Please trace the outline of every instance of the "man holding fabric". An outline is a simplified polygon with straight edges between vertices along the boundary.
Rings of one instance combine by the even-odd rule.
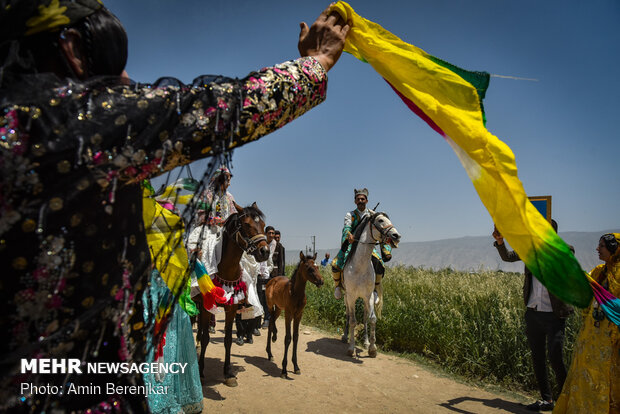
[[[560,390],[562,389],[567,373],[563,358],[563,348],[566,319],[573,313],[573,309],[550,293],[540,281],[533,275],[526,265],[524,271],[525,277],[523,289],[524,302],[527,308],[525,315],[526,333],[532,356],[534,370],[542,399],[527,406],[528,410],[537,411],[551,411],[554,406],[553,398],[547,374],[546,359],[547,351]],[[502,236],[497,229],[494,229],[493,236],[495,240],[494,245],[503,261],[510,262],[520,261],[520,259],[516,252],[507,250]],[[550,223],[557,234],[557,222],[553,219]],[[570,245],[570,247],[574,254],[574,248]]]

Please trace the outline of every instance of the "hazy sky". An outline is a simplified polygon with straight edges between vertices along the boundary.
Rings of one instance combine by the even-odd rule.
[[[402,39],[462,68],[531,79],[536,81],[492,77],[485,101],[488,130],[512,147],[527,195],[552,195],[552,212],[562,231],[595,231],[619,227],[620,198],[620,136],[617,126],[620,116],[620,3],[616,0],[524,0],[518,1],[496,0],[371,1],[363,0],[349,2],[359,15],[378,23]],[[329,72],[327,101],[280,130],[234,151],[231,191],[240,205],[257,202],[271,224],[281,230],[286,249],[309,247],[314,234],[317,248],[338,247],[345,212],[354,209],[353,188],[368,187],[370,208],[380,201],[379,210],[386,211],[406,242],[491,234],[492,222],[454,152],[444,140],[413,114],[371,67],[344,53],[337,66]],[[174,76],[187,83],[200,74],[220,74],[244,78],[250,71],[298,57],[297,44],[300,20],[311,24],[328,2],[219,0],[108,0],[104,3],[123,21],[129,36],[128,72],[135,81],[151,82],[162,76]],[[194,176],[202,170],[200,162],[191,165]]]

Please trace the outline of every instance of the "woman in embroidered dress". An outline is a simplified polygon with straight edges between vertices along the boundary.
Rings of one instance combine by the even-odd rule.
[[[7,333],[7,340],[0,342],[0,411],[30,412],[88,410],[127,412],[146,412],[145,394],[120,392],[109,395],[20,395],[19,384],[24,382],[63,387],[69,382],[74,386],[115,384],[122,387],[144,384],[140,373],[47,375],[19,373],[21,358],[75,358],[87,362],[144,362],[147,349],[146,335],[154,332],[154,323],[143,318],[142,296],[150,277],[151,262],[142,215],[141,182],[203,157],[222,157],[225,151],[259,139],[324,101],[328,72],[339,59],[349,27],[337,13],[323,12],[310,28],[303,22],[297,46],[302,57],[254,72],[239,80],[220,76],[200,76],[190,86],[166,77],[153,84],[130,84],[124,71],[127,55],[127,36],[119,20],[97,0],[0,0],[0,263],[6,264],[0,288],[0,332]],[[153,342],[160,340],[162,329]]]
[[[221,166],[214,174],[207,188],[200,197],[201,201],[196,220],[200,225],[193,229],[188,240],[188,248],[191,249],[199,248],[201,253],[200,258],[208,273],[213,278],[218,272],[217,266],[221,258],[221,232],[223,224],[229,216],[237,212],[235,205],[235,200],[233,196],[228,190],[232,176],[227,167]]]
[[[572,362],[561,394],[556,403],[553,413],[601,413],[620,414],[620,328],[610,321],[602,312],[597,301],[593,299],[591,304],[584,312],[583,324],[575,345]],[[616,297],[620,297],[620,237],[620,233],[604,234],[600,239],[597,249],[599,256],[605,263],[597,266],[591,272],[591,277]]]
[[[200,196],[201,201],[194,221],[196,225],[190,234],[187,243],[187,247],[190,252],[197,251],[199,259],[204,266],[209,276],[215,278],[218,270],[217,266],[221,258],[221,232],[223,224],[229,216],[237,212],[233,195],[228,190],[232,176],[228,168],[222,165],[213,175],[206,190]],[[192,277],[191,288],[191,298],[196,298],[200,293],[197,280]],[[209,327],[211,333],[215,332],[215,314],[210,314],[211,319]],[[198,304],[200,300],[195,299]]]

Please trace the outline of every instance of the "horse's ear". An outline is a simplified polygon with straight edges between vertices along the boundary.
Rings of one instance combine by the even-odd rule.
[[[250,206],[256,209],[258,209],[258,207],[256,201]]]
[[[305,259],[305,255],[304,255],[303,251],[300,251],[300,260],[304,260]]]
[[[239,211],[239,213],[243,212],[243,208],[234,201],[233,202],[234,206],[238,213]]]
[[[313,258],[313,260],[316,260],[317,256],[317,252],[315,251]]]

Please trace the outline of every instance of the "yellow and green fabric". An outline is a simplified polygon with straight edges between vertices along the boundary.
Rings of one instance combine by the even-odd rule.
[[[427,122],[429,126],[442,135],[458,156],[495,225],[532,272],[552,293],[565,302],[582,307],[588,306],[592,297],[592,292],[585,273],[565,242],[555,233],[547,221],[530,202],[518,177],[515,158],[509,147],[486,129],[482,102],[489,82],[489,73],[467,71],[433,56],[419,48],[403,41],[379,25],[361,17],[346,2],[340,1],[331,7],[352,25],[345,46],[345,51],[373,67],[387,82],[411,110]]]
[[[184,196],[179,196],[178,192],[182,189],[191,190],[191,183],[181,180],[163,189],[162,195],[156,196],[153,188],[146,180],[143,184],[143,220],[145,224],[147,240],[154,268],[159,271],[162,278],[170,290],[171,295],[166,296],[159,304],[155,324],[155,332],[157,333],[162,322],[169,314],[174,303],[173,298],[178,296],[181,307],[191,315],[198,312],[189,295],[188,286],[190,273],[189,268],[190,263],[183,241],[184,225],[180,216],[171,211],[178,204],[185,204],[191,199]],[[224,292],[215,286],[198,261],[191,270],[196,274],[204,305],[208,309],[212,308],[216,302],[223,303],[224,299]]]

